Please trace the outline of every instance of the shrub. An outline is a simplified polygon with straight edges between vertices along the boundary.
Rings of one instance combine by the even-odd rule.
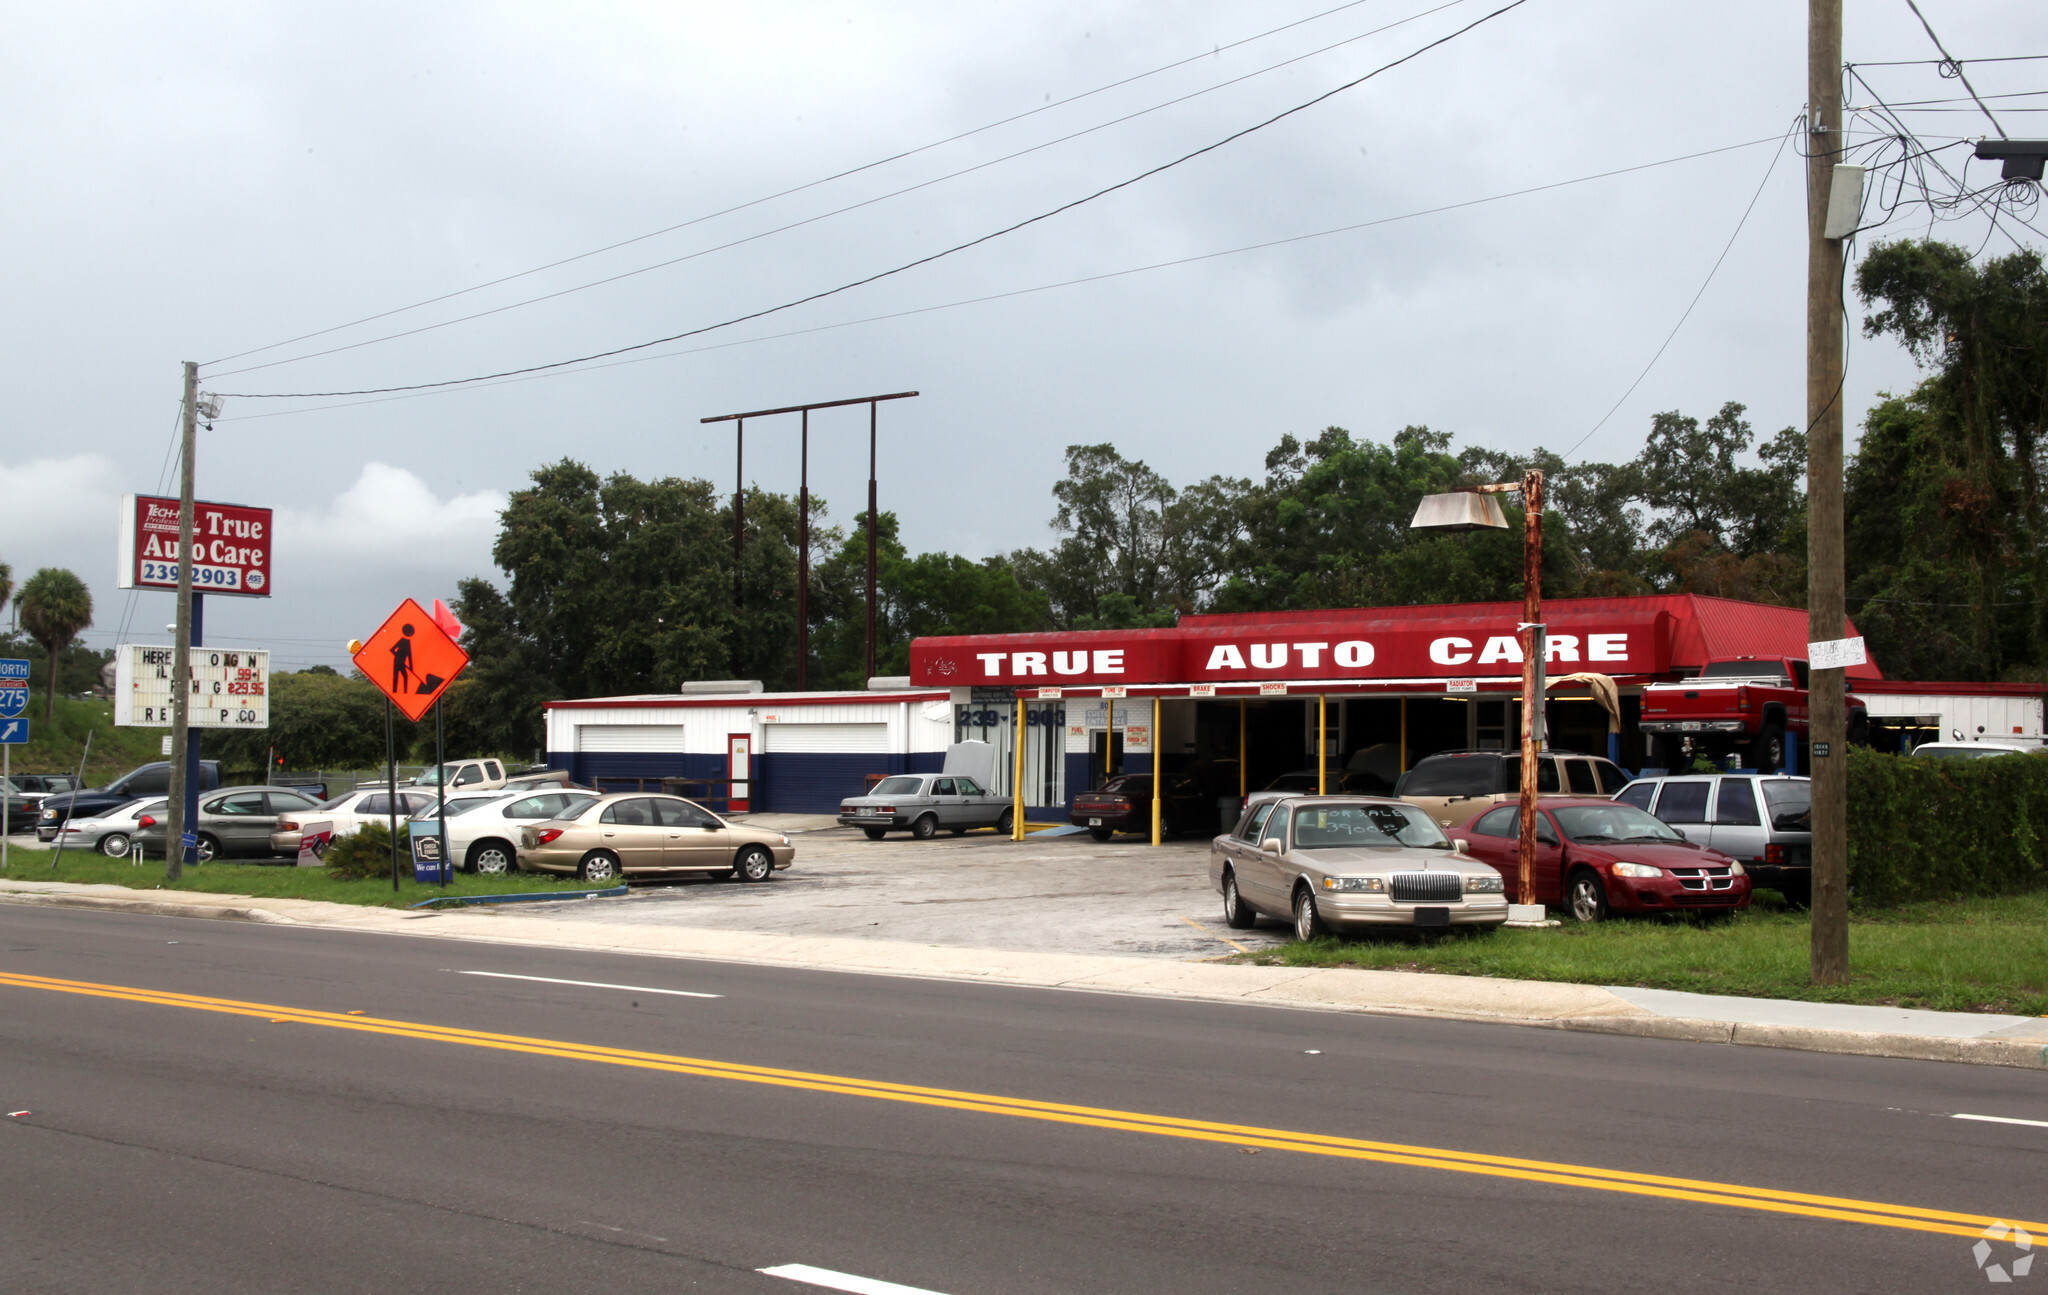
[[[328,876],[337,880],[390,879],[392,866],[391,837],[387,825],[370,821],[353,833],[334,838],[322,859]],[[401,849],[399,862],[400,878],[410,878],[412,874],[409,854]]]
[[[2048,758],[2031,754],[1963,760],[1888,755],[1853,746],[1849,750],[1848,783],[1849,886],[1860,903],[1883,905],[1919,900],[2006,894],[2048,888],[2048,864],[2041,833],[2048,820]]]

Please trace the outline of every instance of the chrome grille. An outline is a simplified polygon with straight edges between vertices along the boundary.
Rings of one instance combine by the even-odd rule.
[[[1392,874],[1388,891],[1394,903],[1439,903],[1460,901],[1462,894],[1462,880],[1459,874],[1451,872],[1412,872]]]
[[[1723,867],[1693,867],[1689,868],[1671,868],[1671,873],[1686,891],[1697,892],[1723,892],[1734,890],[1734,878],[1730,869]]]

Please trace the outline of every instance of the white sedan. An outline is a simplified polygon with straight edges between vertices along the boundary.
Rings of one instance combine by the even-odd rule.
[[[111,858],[127,857],[138,820],[144,814],[162,815],[167,809],[167,799],[143,797],[129,802],[98,816],[68,820],[58,829],[57,840],[65,850],[94,849]]]
[[[270,845],[274,853],[281,855],[297,855],[304,824],[323,822],[330,824],[334,838],[354,833],[366,824],[376,822],[388,824],[394,806],[388,789],[380,786],[365,786],[331,799],[314,809],[277,817],[270,839]],[[401,787],[397,793],[396,817],[403,820],[435,802],[435,793]]]
[[[530,791],[518,790],[449,798],[447,809],[446,830],[450,855],[464,870],[484,875],[505,875],[516,868],[515,840],[521,825],[552,820],[573,813],[575,807],[597,798],[594,792],[567,790]],[[415,822],[433,823],[437,809],[431,804],[413,816]],[[434,858],[439,842],[428,841],[420,858]]]

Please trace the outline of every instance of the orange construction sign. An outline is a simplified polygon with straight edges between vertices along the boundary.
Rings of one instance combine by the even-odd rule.
[[[353,662],[382,690],[408,719],[417,721],[433,706],[470,661],[469,656],[432,616],[409,597],[353,655]]]

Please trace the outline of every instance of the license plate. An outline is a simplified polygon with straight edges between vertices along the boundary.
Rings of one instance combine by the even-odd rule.
[[[1414,911],[1414,924],[1418,927],[1447,927],[1450,923],[1450,911],[1448,907],[1416,907]]]
[[[1094,827],[1102,825],[1102,819],[1098,818],[1090,818],[1088,821],[1088,826]]]
[[[1701,723],[1697,721],[1683,721],[1677,726],[1683,731],[1698,731],[1701,727]]]

